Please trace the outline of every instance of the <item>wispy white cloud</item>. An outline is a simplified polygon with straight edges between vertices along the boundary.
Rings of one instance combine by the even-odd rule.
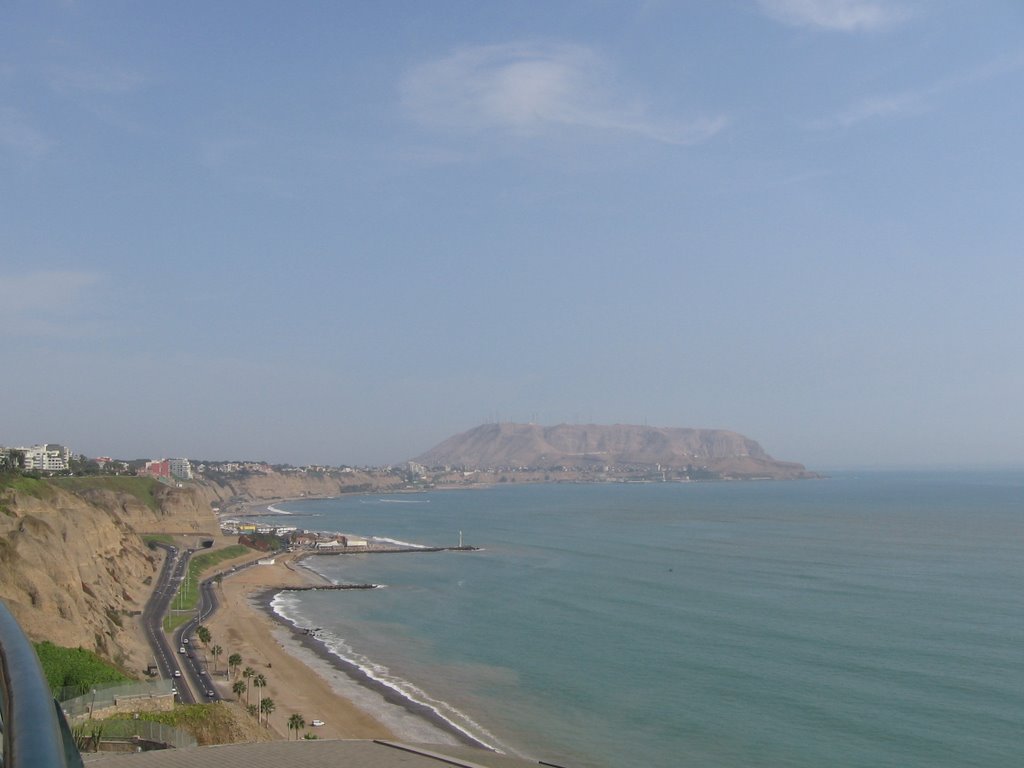
[[[447,57],[421,64],[406,74],[401,84],[401,104],[413,119],[430,127],[468,132],[496,131],[523,137],[543,135],[560,128],[588,129],[605,131],[673,144],[693,144],[710,138],[726,125],[724,116],[704,117],[689,120],[655,115],[646,105],[627,98],[605,83],[613,80],[609,65],[593,50],[579,45],[559,44],[512,43],[501,45],[460,48]]]
[[[931,108],[930,97],[939,92],[933,86],[917,91],[869,97],[846,108],[837,114],[811,122],[810,127],[816,129],[847,128],[856,124],[876,119],[906,117],[923,113]]]
[[[92,289],[101,281],[96,273],[72,271],[38,271],[21,275],[0,275],[0,335],[39,336],[63,335],[80,332],[81,326],[78,322],[93,304]]]
[[[1024,68],[1024,54],[1016,54],[1011,56],[999,58],[967,71],[941,79],[913,90],[869,96],[830,116],[812,121],[808,126],[813,129],[847,128],[857,124],[878,119],[910,117],[926,113],[936,108],[941,97],[949,92],[974,85]]]
[[[891,26],[908,18],[910,14],[908,10],[892,0],[803,0],[755,0],[762,10],[777,20],[790,25],[814,27],[837,31],[854,32],[873,30]]]
[[[36,158],[46,154],[52,147],[54,143],[47,135],[33,125],[27,116],[19,110],[9,107],[0,107],[0,147],[10,152],[23,157]]]

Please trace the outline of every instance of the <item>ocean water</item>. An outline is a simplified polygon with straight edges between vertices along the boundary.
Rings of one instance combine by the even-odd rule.
[[[384,584],[379,590],[287,593],[276,602],[278,610],[301,626],[314,627],[340,653],[500,750],[571,767],[665,766],[1020,767],[1024,761],[1024,471],[937,473],[848,473],[817,481],[749,483],[497,486],[487,489],[284,503],[288,524],[434,546],[472,544],[482,551],[316,557],[307,564],[335,582]]]

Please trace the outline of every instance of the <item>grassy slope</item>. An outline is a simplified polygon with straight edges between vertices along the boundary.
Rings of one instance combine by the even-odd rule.
[[[128,681],[129,678],[94,653],[80,648],[68,648],[55,645],[47,640],[34,645],[51,690],[57,695],[65,688],[73,688],[86,691],[96,684]]]
[[[159,482],[152,478],[121,476],[84,476],[82,477],[58,477],[48,480],[56,486],[72,492],[77,492],[98,489],[127,494],[133,496],[153,511],[158,511],[159,505],[155,495],[160,486]]]

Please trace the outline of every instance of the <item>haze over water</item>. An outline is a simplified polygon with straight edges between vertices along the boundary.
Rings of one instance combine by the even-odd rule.
[[[335,581],[386,583],[386,590],[291,593],[278,606],[302,626],[321,627],[347,656],[423,698],[484,740],[508,750],[570,766],[987,766],[1019,766],[1024,758],[1024,606],[1019,591],[1024,568],[1024,472],[843,474],[823,481],[733,484],[500,486],[473,492],[441,492],[404,496],[365,496],[282,504],[292,524],[435,545],[456,545],[460,531],[483,552],[315,557],[308,564]]]

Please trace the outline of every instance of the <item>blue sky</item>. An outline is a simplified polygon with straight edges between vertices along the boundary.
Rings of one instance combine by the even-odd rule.
[[[1024,263],[1024,4],[1014,0],[740,0],[660,2],[30,2],[0,3],[0,356],[9,394],[0,408],[0,443],[63,442],[88,455],[202,457],[355,464],[399,462],[485,420],[732,428],[757,440],[774,456],[813,466],[1024,463],[1024,344],[1021,340]]]

